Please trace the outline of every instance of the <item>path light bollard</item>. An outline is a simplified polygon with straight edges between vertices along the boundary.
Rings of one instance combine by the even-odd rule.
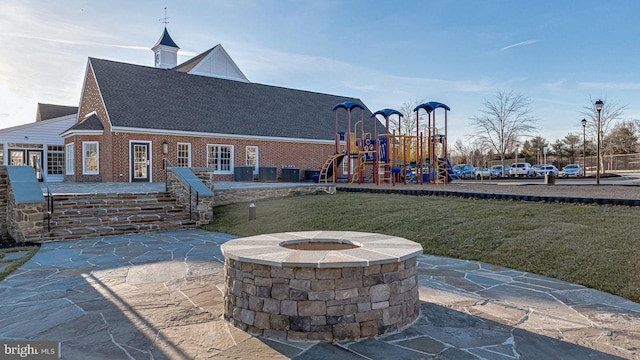
[[[255,220],[256,218],[256,209],[255,200],[251,200],[250,202],[249,209],[249,220]]]

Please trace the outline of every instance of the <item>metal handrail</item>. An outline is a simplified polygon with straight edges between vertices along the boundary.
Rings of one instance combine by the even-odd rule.
[[[193,199],[192,193],[195,191],[196,195],[196,208],[199,202],[199,194],[198,190],[193,187],[181,174],[174,172],[174,174],[180,178],[183,184],[189,185],[189,195],[190,199],[189,210],[189,220],[193,220],[192,217],[193,207],[193,203],[192,199]],[[175,167],[168,158],[163,158],[163,169],[165,173],[165,191],[169,192],[168,191],[168,167]]]
[[[39,171],[47,190],[47,219],[48,231],[51,232],[51,220],[54,209],[54,196],[51,190],[47,179],[46,174],[42,166],[41,160],[39,156],[34,156],[35,164],[34,164],[38,171]]]

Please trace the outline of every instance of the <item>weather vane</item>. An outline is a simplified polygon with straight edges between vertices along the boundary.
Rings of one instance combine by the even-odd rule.
[[[165,15],[164,18],[159,19],[158,21],[160,21],[164,23],[166,28],[166,25],[170,22],[168,21],[169,17],[167,17],[167,9],[168,8],[164,7],[164,11]]]

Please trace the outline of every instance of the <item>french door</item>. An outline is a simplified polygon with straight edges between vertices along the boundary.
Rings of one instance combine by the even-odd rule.
[[[149,143],[139,143],[131,142],[131,175],[132,173],[131,182],[150,182],[150,160]]]

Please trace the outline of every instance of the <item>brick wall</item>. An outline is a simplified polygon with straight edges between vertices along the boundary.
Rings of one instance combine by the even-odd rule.
[[[319,169],[334,151],[334,143],[329,141],[322,143],[310,141],[291,141],[260,139],[260,140],[199,136],[125,132],[112,132],[107,112],[91,67],[88,66],[78,114],[78,119],[83,119],[94,110],[104,126],[104,135],[74,135],[65,139],[65,144],[75,142],[75,175],[65,176],[66,181],[90,182],[95,181],[120,181],[129,182],[131,178],[130,141],[150,142],[151,174],[151,181],[165,181],[162,160],[165,157],[175,164],[177,160],[177,143],[191,143],[191,167],[207,167],[207,144],[232,145],[234,149],[234,166],[246,165],[246,146],[257,146],[259,150],[259,166],[275,166],[279,168],[278,176],[281,176],[280,170],[283,165],[292,165],[302,170],[308,168]],[[99,141],[100,155],[100,175],[82,175],[82,141]],[[215,180],[233,180],[233,168],[230,174],[215,174]],[[165,140],[169,145],[168,155],[162,154],[162,144]],[[302,134],[305,129],[300,129]]]
[[[156,182],[165,180],[162,159],[166,157],[175,165],[177,161],[177,143],[191,143],[191,168],[207,167],[207,145],[228,145],[233,146],[233,166],[246,165],[246,146],[257,146],[259,150],[259,166],[277,166],[281,177],[280,168],[284,165],[292,165],[301,169],[311,168],[319,169],[334,150],[334,144],[325,144],[279,141],[238,139],[233,139],[217,137],[205,137],[119,132],[101,137],[93,135],[74,135],[75,148],[76,175],[65,177],[65,180],[80,181],[130,181],[130,142],[134,141],[147,142],[151,144],[149,150],[151,154],[151,180]],[[100,176],[90,176],[82,175],[82,141],[95,141],[100,139]],[[233,170],[231,174],[221,174],[217,171],[214,175],[216,181],[233,180]],[[168,154],[162,154],[162,144],[165,140],[168,144]]]
[[[93,182],[100,181],[116,181],[113,177],[113,159],[128,159],[128,152],[124,154],[115,153],[112,144],[112,138],[111,127],[105,106],[100,93],[91,67],[88,65],[78,113],[78,119],[82,120],[89,114],[95,111],[99,118],[104,128],[104,135],[75,135],[65,139],[65,144],[74,143],[74,175],[65,175],[65,181]],[[82,175],[82,141],[99,141],[99,169],[100,173],[97,175]]]

